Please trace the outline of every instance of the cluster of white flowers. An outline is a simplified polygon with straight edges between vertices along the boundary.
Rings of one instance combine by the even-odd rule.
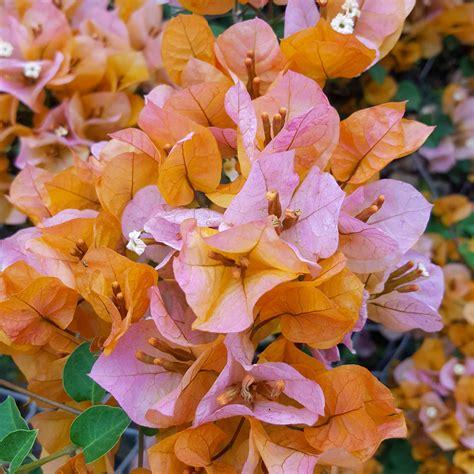
[[[13,53],[13,45],[10,43],[6,41],[4,41],[0,39],[0,57],[11,57]]]
[[[137,230],[135,230],[129,233],[129,241],[126,247],[130,250],[134,252],[138,255],[140,256],[141,255],[145,252],[146,248],[146,244],[140,237],[142,232]]]
[[[67,128],[61,125],[54,130],[54,133],[59,137],[63,137],[67,136],[69,132]]]
[[[331,27],[337,32],[344,34],[352,34],[354,30],[356,18],[360,16],[361,13],[359,5],[358,0],[346,0],[342,6],[342,12],[336,15],[331,22]]]
[[[25,63],[23,67],[23,73],[25,77],[32,79],[38,79],[41,73],[42,68],[40,62],[31,61],[26,63]]]
[[[420,262],[419,264],[418,262],[417,269],[420,273],[421,271],[421,276],[426,278],[430,276],[430,274],[427,269],[425,265],[424,264]]]

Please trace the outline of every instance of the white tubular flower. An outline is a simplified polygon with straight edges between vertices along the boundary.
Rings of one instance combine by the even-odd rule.
[[[465,367],[464,365],[460,363],[456,363],[453,368],[453,371],[455,375],[460,376],[464,375],[466,371]]]
[[[54,131],[55,134],[59,137],[63,137],[67,136],[69,132],[67,128],[63,126],[58,126]]]
[[[140,239],[141,233],[141,231],[137,231],[135,230],[131,232],[130,232],[128,238],[129,236],[129,241],[126,247],[135,253],[140,256],[144,253],[146,249],[146,245],[144,241]]]
[[[234,181],[238,178],[239,174],[236,169],[236,167],[237,161],[235,157],[230,158],[224,159],[223,167],[223,171],[226,176],[227,176],[232,183]]]
[[[346,0],[342,7],[343,11],[344,11],[345,15],[351,18],[360,17],[361,12],[360,9],[359,4],[357,0]]]
[[[345,14],[340,13],[335,16],[331,22],[332,29],[339,33],[347,35],[354,33],[354,20]]]
[[[433,406],[430,406],[426,408],[426,415],[430,418],[432,419],[437,417],[438,413],[438,409],[437,408]]]
[[[40,62],[30,61],[25,64],[23,68],[23,73],[25,77],[33,79],[38,79],[41,73],[42,68]]]
[[[421,272],[421,276],[426,278],[430,276],[430,274],[423,263],[419,262],[417,266],[417,270]]]
[[[13,52],[14,49],[12,44],[6,41],[4,41],[0,39],[0,57],[4,57],[7,58],[12,56]]]

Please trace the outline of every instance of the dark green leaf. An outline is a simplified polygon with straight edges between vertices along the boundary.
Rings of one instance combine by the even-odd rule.
[[[33,447],[37,434],[37,430],[20,429],[12,432],[5,437],[0,442],[0,461],[9,464],[9,473],[14,474],[21,465]]]
[[[463,220],[456,224],[456,234],[460,236],[468,237],[469,238],[474,237],[474,213],[472,213],[469,217]]]
[[[155,436],[158,434],[159,430],[154,428],[144,427],[140,427],[141,430],[145,436]]]
[[[407,100],[407,110],[411,111],[415,111],[419,109],[422,101],[422,97],[420,92],[417,86],[414,82],[408,80],[400,81],[397,93],[395,97],[395,101],[402,101]]]
[[[408,441],[404,440],[395,439],[387,441],[384,445],[384,449],[379,459],[384,466],[383,474],[416,474],[418,469],[418,463],[413,458],[411,454],[411,446]]]
[[[13,398],[10,395],[4,402],[0,404],[0,440],[10,433],[17,430],[28,430],[28,425],[23,419]]]
[[[70,428],[70,438],[73,443],[82,448],[86,463],[90,463],[100,458],[112,449],[117,443],[123,433],[130,423],[128,416],[119,408],[102,405],[91,407],[85,411],[75,419]]]
[[[382,85],[387,75],[387,70],[379,63],[378,63],[371,68],[370,68],[368,72],[373,80],[380,85]]]
[[[439,234],[445,238],[452,238],[452,236],[448,228],[445,227],[438,218],[433,215],[432,215],[430,219],[429,223],[427,227],[426,232]]]
[[[428,138],[424,145],[428,147],[434,147],[438,146],[442,139],[449,135],[453,134],[454,128],[451,121],[448,116],[441,113],[427,121],[425,117],[421,117],[421,121],[429,125],[436,125],[436,128],[433,132]]]
[[[461,59],[460,64],[460,68],[464,77],[470,77],[474,76],[474,60],[473,60],[467,56],[466,56]]]
[[[78,402],[85,401],[100,402],[106,393],[103,389],[90,378],[89,373],[98,357],[90,352],[90,347],[88,343],[83,343],[70,355],[65,365],[63,372],[63,383],[66,393],[74,400]]]
[[[467,243],[463,243],[463,244],[459,246],[459,251],[463,257],[466,262],[473,271],[474,269],[474,252],[471,251],[468,244]]]

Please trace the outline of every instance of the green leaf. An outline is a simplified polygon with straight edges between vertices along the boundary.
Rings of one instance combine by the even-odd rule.
[[[35,442],[37,434],[37,430],[20,429],[10,433],[0,441],[0,461],[9,464],[9,473],[14,474],[21,465],[30,452]]]
[[[100,405],[91,407],[85,411],[75,419],[70,428],[70,438],[73,443],[82,448],[86,463],[90,463],[98,459],[107,453],[116,445],[124,431],[130,425],[130,420],[121,408]]]
[[[63,372],[63,383],[65,391],[71,398],[77,402],[87,401],[100,402],[107,392],[103,389],[88,376],[97,358],[98,357],[90,352],[90,347],[89,343],[83,343],[70,355],[65,365]]]
[[[145,436],[156,436],[159,432],[159,430],[154,428],[144,427],[140,427],[141,430]]]
[[[384,466],[383,474],[416,474],[418,469],[418,463],[413,458],[411,454],[411,446],[407,440],[392,439],[384,443],[384,448],[382,454],[379,459]]]
[[[435,116],[428,119],[425,117],[421,117],[422,122],[428,125],[436,125],[436,128],[433,132],[428,138],[424,145],[431,148],[438,146],[442,139],[454,132],[454,127],[449,117],[444,114],[440,113]]]
[[[474,76],[474,60],[473,60],[467,56],[466,56],[461,59],[460,64],[460,68],[464,77],[470,77]]]
[[[0,404],[0,440],[10,433],[17,430],[28,430],[28,425],[23,419],[16,404],[14,400],[10,395],[4,402]]]
[[[459,251],[463,257],[466,262],[473,271],[474,269],[474,252],[472,252],[469,248],[469,247],[468,243],[464,243],[458,247]]]
[[[368,72],[373,80],[380,85],[382,85],[387,75],[387,70],[379,63],[378,63],[371,68],[370,68]]]
[[[474,213],[471,213],[471,215],[465,219],[461,221],[456,224],[456,234],[459,235],[470,238],[474,237]]]
[[[432,215],[429,222],[427,227],[426,232],[439,234],[443,237],[448,239],[452,238],[452,236],[448,228],[444,226],[440,220],[440,219],[433,215]]]
[[[398,90],[394,100],[401,101],[407,100],[407,110],[412,111],[416,111],[420,108],[422,101],[422,97],[420,92],[416,84],[409,80],[404,80],[399,83]]]

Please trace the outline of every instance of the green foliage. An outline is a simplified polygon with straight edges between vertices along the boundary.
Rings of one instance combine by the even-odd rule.
[[[463,257],[465,261],[469,266],[473,271],[474,269],[474,252],[471,251],[469,247],[468,243],[462,243],[458,248],[459,251]]]
[[[6,436],[10,433],[17,430],[28,430],[28,425],[23,419],[13,398],[9,396],[4,402],[0,404],[0,442]]]
[[[454,132],[454,127],[449,117],[440,111],[430,117],[422,116],[420,117],[421,121],[428,125],[436,125],[436,128],[427,140],[424,145],[425,146],[433,148],[439,145],[442,139],[450,135]]]
[[[9,464],[8,472],[12,474],[16,472],[30,452],[36,439],[37,431],[29,429],[27,424],[22,417],[14,400],[12,397],[8,397],[4,402],[0,404],[0,462]]]
[[[414,460],[411,454],[411,446],[407,440],[395,439],[387,441],[384,445],[384,449],[379,459],[384,465],[384,474],[416,474],[417,472],[419,463]]]
[[[368,71],[371,77],[374,81],[380,85],[382,85],[387,75],[387,71],[379,62],[372,67]]]
[[[460,64],[460,68],[464,77],[470,77],[474,76],[474,60],[466,56],[461,59]]]
[[[88,376],[97,358],[98,357],[90,352],[90,347],[89,343],[83,343],[70,355],[65,365],[63,372],[63,383],[66,393],[74,400],[78,402],[85,401],[99,402],[105,396],[106,392]]]
[[[408,80],[404,80],[399,83],[398,90],[394,100],[399,101],[408,101],[407,106],[407,111],[418,111],[422,103],[422,96],[418,87],[413,81]]]
[[[472,214],[467,218],[463,220],[456,224],[456,234],[460,236],[469,238],[474,237],[474,213],[470,213]]]
[[[33,446],[37,436],[37,430],[19,429],[20,430],[13,431],[3,438],[0,442],[0,461],[9,464],[9,468],[8,472],[12,474],[16,472],[30,452]]]
[[[119,408],[102,405],[91,407],[85,411],[75,419],[70,428],[70,438],[73,443],[82,448],[85,459],[87,463],[93,462],[101,457],[111,450],[118,442],[121,436],[130,423],[128,416]]]

